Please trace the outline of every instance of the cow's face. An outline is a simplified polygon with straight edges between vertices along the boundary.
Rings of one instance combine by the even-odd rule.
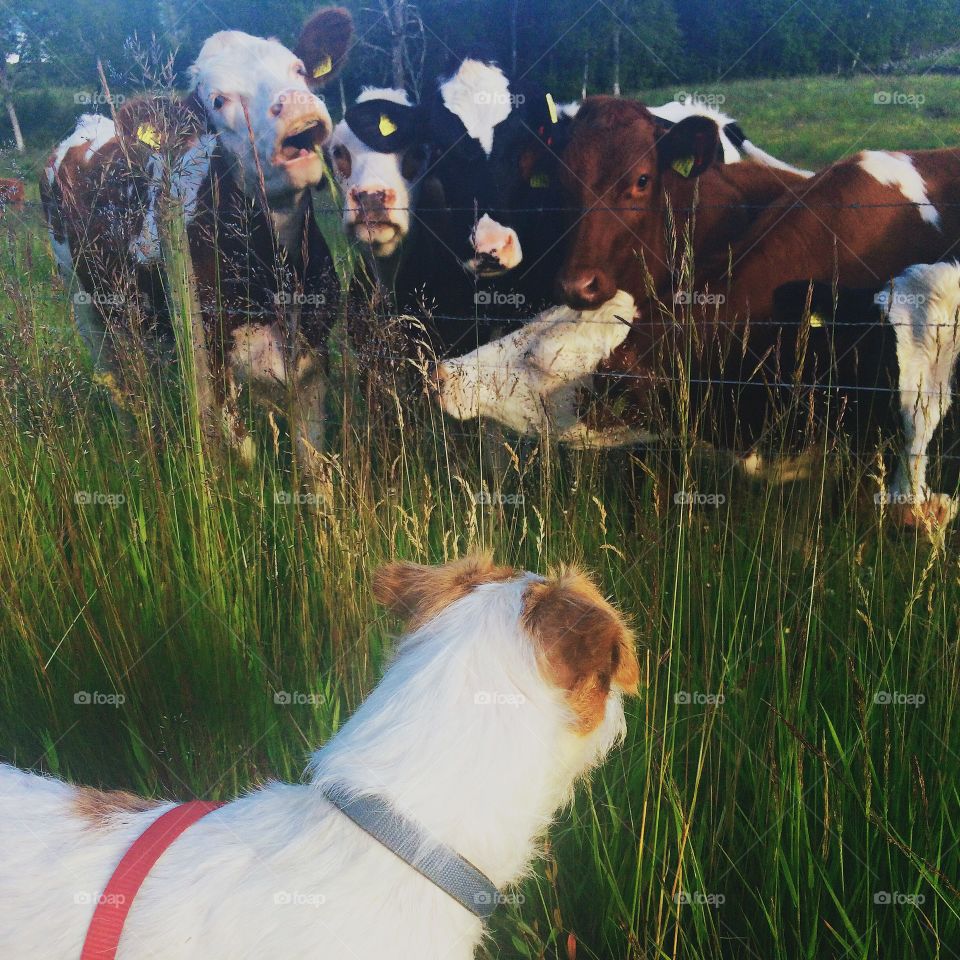
[[[585,101],[573,123],[560,166],[560,176],[566,204],[576,210],[578,219],[569,237],[567,258],[558,279],[558,296],[577,309],[596,308],[611,298],[619,287],[640,300],[647,288],[647,273],[655,289],[668,279],[670,270],[666,258],[664,208],[668,202],[677,211],[691,206],[694,180],[715,162],[720,132],[714,120],[697,115],[666,128],[642,105],[633,101],[598,96]]]
[[[334,129],[329,145],[335,176],[343,192],[343,225],[348,238],[368,247],[373,256],[380,258],[392,256],[409,232],[411,207],[415,201],[415,187],[426,166],[428,146],[417,140],[414,129],[416,108],[410,105],[406,92],[396,89],[368,89],[361,94],[356,103]]]
[[[344,60],[350,39],[349,14],[335,9],[323,10],[306,24],[296,54],[274,39],[262,39],[237,31],[224,31],[213,35],[204,44],[190,71],[194,93],[205,113],[209,126],[225,149],[237,162],[245,191],[255,192],[262,174],[265,191],[272,197],[302,190],[321,181],[324,171],[322,148],[331,131],[332,121],[325,105],[312,89],[325,83]]]
[[[524,257],[523,238],[518,228],[520,210],[514,205],[525,184],[525,163],[528,146],[539,146],[537,131],[546,113],[543,97],[512,88],[502,70],[494,64],[466,58],[449,78],[440,83],[435,99],[428,107],[427,127],[438,158],[432,170],[443,189],[445,204],[450,214],[448,235],[452,251],[466,270],[480,277],[495,277],[519,266]]]

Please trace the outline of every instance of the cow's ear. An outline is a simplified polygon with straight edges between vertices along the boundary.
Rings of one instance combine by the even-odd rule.
[[[720,131],[715,121],[705,116],[690,116],[668,128],[657,142],[658,161],[661,171],[671,170],[680,176],[687,179],[698,177],[708,169],[716,160],[720,139]]]
[[[206,128],[206,118],[197,113],[193,105],[194,96],[181,100],[158,96],[140,96],[126,100],[116,112],[116,123],[119,136],[128,149],[137,154],[161,152],[166,153],[178,153],[194,142]]]
[[[305,23],[295,49],[296,55],[302,59],[306,68],[310,86],[317,88],[324,86],[336,77],[346,62],[353,37],[353,21],[349,11],[341,7],[327,7],[319,10]]]
[[[369,149],[384,153],[395,153],[405,149],[423,137],[423,113],[419,107],[399,104],[389,100],[375,99],[350,106],[343,117],[353,132]]]

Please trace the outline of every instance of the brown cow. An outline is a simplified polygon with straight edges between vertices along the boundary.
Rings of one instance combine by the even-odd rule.
[[[183,206],[203,321],[204,363],[211,368],[213,400],[221,409],[229,440],[248,456],[253,450],[237,412],[237,392],[249,388],[257,400],[290,413],[298,457],[306,475],[322,475],[326,338],[336,314],[339,287],[332,258],[313,215],[311,191],[325,176],[321,150],[333,127],[328,111],[314,90],[334,76],[345,59],[353,30],[348,12],[329,7],[308,20],[294,53],[278,42],[223,30],[207,39],[190,71],[191,93],[184,101],[133,101],[117,113],[116,124],[106,117],[82,116],[75,133],[56,150],[40,182],[55,254],[66,276],[75,275],[81,290],[74,296],[79,324],[101,368],[113,374],[119,369],[112,352],[143,318],[169,341],[170,323],[164,313],[158,266],[165,204],[176,202]]]
[[[870,294],[896,279],[895,290],[914,280],[907,267],[945,259],[960,241],[960,150],[899,153],[865,151],[789,188],[790,201],[773,203],[753,221],[732,248],[716,247],[713,256],[698,259],[685,302],[660,287],[659,307],[641,303],[641,315],[623,346],[609,361],[609,370],[627,374],[622,385],[641,424],[666,408],[671,427],[707,424],[705,439],[744,454],[754,453],[763,438],[801,447],[817,430],[841,428],[862,444],[903,432],[911,446],[914,417],[906,407],[931,391],[949,394],[950,363],[944,375],[935,355],[944,348],[933,332],[945,323],[933,300],[914,322],[916,343],[894,337],[881,319],[841,298],[844,310],[837,314],[823,296],[835,282]],[[636,295],[646,290],[642,260],[662,266],[664,197],[683,210],[692,204],[692,176],[700,185],[695,231],[735,212],[713,209],[727,201],[714,185],[729,170],[714,167],[713,136],[704,123],[677,138],[680,126],[658,137],[641,109],[631,114],[618,101],[596,100],[584,123],[575,122],[565,156],[567,190],[586,209],[573,232],[569,257],[559,280],[567,301],[577,306],[602,304],[618,287]],[[691,386],[685,424],[679,424],[679,408],[668,399],[679,375]],[[921,500],[906,515],[907,522],[953,512]],[[923,284],[921,295],[941,303],[942,276]],[[813,324],[807,316],[806,281],[818,281]],[[808,397],[797,405],[798,389]]]

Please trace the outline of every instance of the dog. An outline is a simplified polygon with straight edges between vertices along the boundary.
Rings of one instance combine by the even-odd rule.
[[[582,777],[601,760],[625,733],[623,695],[637,693],[639,666],[631,630],[586,575],[571,567],[546,577],[494,564],[487,555],[474,555],[440,566],[390,562],[374,576],[374,596],[408,626],[379,684],[333,738],[311,758],[307,783],[270,783],[206,813],[159,855],[129,908],[116,955],[121,960],[248,960],[335,957],[346,960],[469,960],[485,933],[484,919],[528,871],[543,833]],[[136,838],[176,805],[76,786],[2,765],[0,775],[0,955],[6,960],[78,960],[95,911],[110,896],[108,882]]]

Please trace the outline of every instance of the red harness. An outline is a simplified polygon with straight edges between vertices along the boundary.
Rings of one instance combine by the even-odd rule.
[[[96,906],[81,954],[81,960],[115,960],[124,924],[135,897],[153,866],[169,846],[194,823],[223,804],[199,801],[191,801],[174,807],[157,818],[134,842],[124,855],[107,884]]]

